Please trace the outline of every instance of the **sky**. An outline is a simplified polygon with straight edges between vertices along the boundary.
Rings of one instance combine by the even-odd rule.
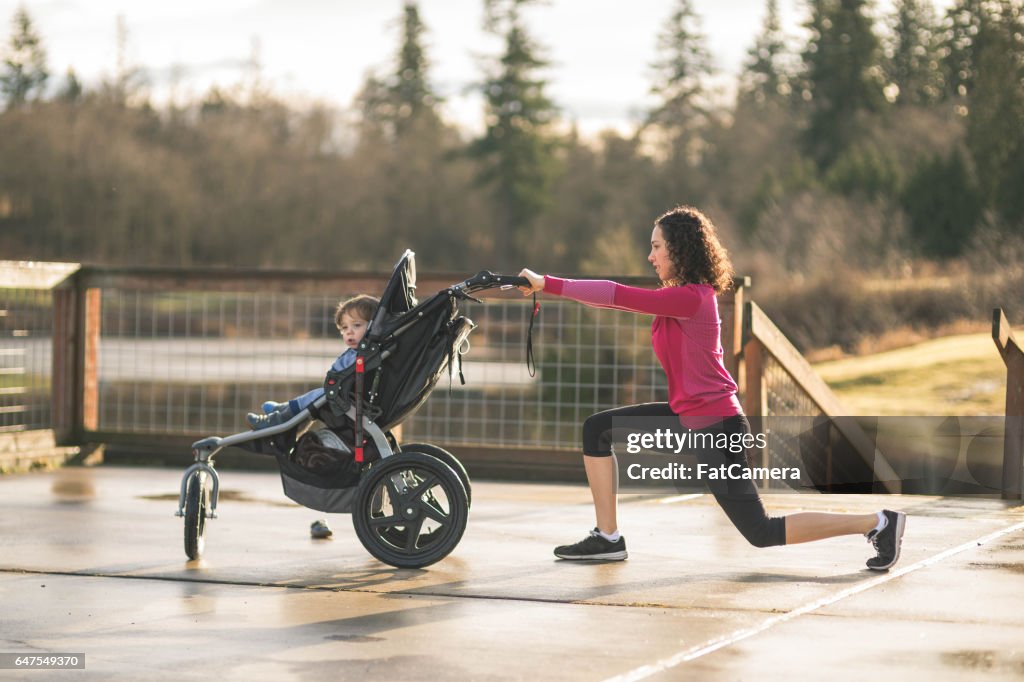
[[[374,68],[385,74],[396,53],[400,37],[401,0],[65,0],[0,0],[0,39],[6,48],[13,14],[19,5],[26,6],[44,42],[53,79],[59,83],[70,66],[87,87],[116,72],[118,15],[127,27],[126,54],[129,64],[145,69],[152,99],[160,104],[173,95],[181,101],[199,97],[212,85],[231,86],[252,75],[253,54],[259,54],[261,80],[274,92],[297,105],[319,100],[340,107],[349,106],[367,74]],[[675,4],[674,0],[553,0],[526,10],[528,25],[552,64],[544,73],[550,81],[549,94],[584,134],[611,127],[627,130],[650,103],[651,64],[657,57],[656,40]],[[420,14],[428,30],[426,44],[433,84],[446,99],[446,115],[471,131],[482,126],[480,99],[468,91],[481,77],[481,59],[501,53],[501,41],[482,30],[483,0],[419,0]],[[729,87],[762,25],[766,0],[694,0],[722,87]],[[778,0],[784,31],[803,41],[804,0]]]

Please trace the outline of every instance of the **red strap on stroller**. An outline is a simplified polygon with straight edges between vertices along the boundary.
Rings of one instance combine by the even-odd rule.
[[[364,459],[362,413],[362,406],[365,370],[364,358],[360,355],[358,355],[355,362],[355,444],[355,462],[362,463]]]

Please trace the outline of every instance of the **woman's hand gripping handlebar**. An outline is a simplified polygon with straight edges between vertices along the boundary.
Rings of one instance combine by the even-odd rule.
[[[509,289],[514,287],[521,288],[529,285],[529,281],[522,277],[518,277],[494,274],[488,271],[481,271],[472,277],[457,285],[451,288],[470,292],[474,292],[494,288]]]
[[[544,277],[529,269],[525,268],[519,273],[519,279],[524,281],[516,284],[517,288],[526,296],[543,290],[545,286],[545,281]]]

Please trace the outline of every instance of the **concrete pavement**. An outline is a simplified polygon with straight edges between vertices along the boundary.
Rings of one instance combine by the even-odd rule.
[[[903,557],[894,572],[879,575],[863,568],[871,549],[860,536],[761,551],[748,546],[708,496],[623,497],[620,515],[631,558],[619,564],[588,565],[554,561],[551,546],[581,538],[594,521],[585,487],[477,482],[467,532],[452,556],[424,570],[397,570],[377,562],[358,544],[348,516],[332,515],[333,540],[313,541],[307,527],[319,515],[284,498],[276,474],[224,471],[218,519],[209,522],[205,557],[188,563],[182,547],[182,521],[174,517],[180,471],[102,467],[0,477],[0,652],[85,652],[85,671],[0,671],[2,679],[352,679],[370,676],[380,680],[641,679],[839,679],[1020,680],[1024,675],[1024,508],[989,499],[915,497],[775,495],[765,498],[770,511],[781,514],[801,510],[865,512],[889,505],[909,514]]]

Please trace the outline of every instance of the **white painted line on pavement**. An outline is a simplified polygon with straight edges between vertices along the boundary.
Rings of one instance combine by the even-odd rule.
[[[665,498],[658,500],[659,504],[669,504],[686,501],[699,498],[703,496],[703,494],[686,494]]]
[[[817,610],[907,574],[932,565],[969,549],[983,545],[1005,535],[1024,529],[1024,521],[955,547],[901,569],[890,572],[833,595],[820,599],[788,612],[768,619],[756,626],[739,630],[727,635],[696,646],[656,662],[608,679],[604,682],[631,682],[644,679],[751,637],[780,624]]]

